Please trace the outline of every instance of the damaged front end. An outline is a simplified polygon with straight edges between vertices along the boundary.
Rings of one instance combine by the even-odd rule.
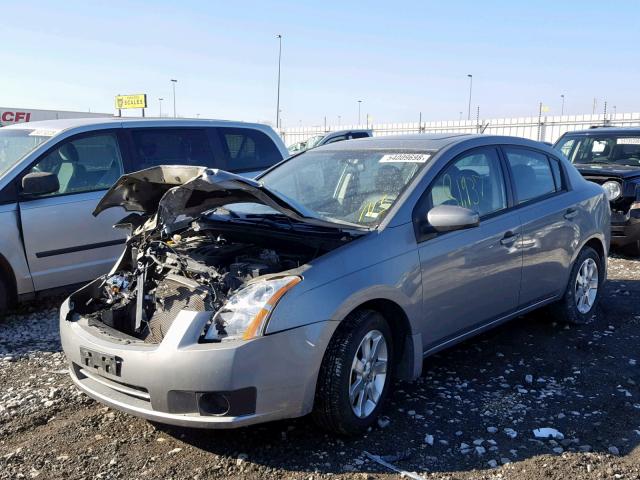
[[[93,327],[110,336],[153,344],[161,343],[181,311],[210,312],[210,318],[200,335],[199,342],[220,342],[228,340],[253,338],[263,333],[272,310],[283,295],[302,280],[303,266],[315,258],[349,241],[355,237],[316,219],[304,219],[303,215],[254,181],[220,171],[189,167],[157,167],[121,178],[100,203],[95,213],[116,205],[139,214],[127,217],[120,223],[134,229],[125,251],[112,271],[70,297],[71,308],[67,319],[82,317]],[[261,203],[276,211],[270,215],[237,217],[222,206],[239,202]]]

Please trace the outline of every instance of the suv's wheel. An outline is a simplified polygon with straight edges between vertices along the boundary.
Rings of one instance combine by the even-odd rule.
[[[337,433],[349,435],[361,433],[374,423],[387,394],[391,381],[391,373],[393,369],[393,349],[392,338],[389,326],[382,315],[377,312],[369,310],[362,310],[349,315],[338,328],[325,353],[318,378],[313,415],[314,419],[321,427]]]
[[[584,324],[595,315],[600,296],[602,283],[604,275],[601,258],[595,250],[585,246],[578,256],[572,268],[567,289],[562,299],[551,307],[555,317],[559,320],[574,324]]]
[[[636,241],[628,245],[624,246],[621,250],[624,254],[629,256],[636,257],[640,256],[640,240],[636,240]]]

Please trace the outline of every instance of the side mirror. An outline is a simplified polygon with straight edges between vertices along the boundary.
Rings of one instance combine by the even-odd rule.
[[[450,205],[440,205],[433,208],[428,212],[427,217],[430,226],[439,232],[446,232],[479,226],[479,214],[476,212],[467,208]]]
[[[54,173],[48,172],[33,172],[26,175],[22,178],[22,193],[26,195],[43,195],[57,192],[60,187],[58,179]]]

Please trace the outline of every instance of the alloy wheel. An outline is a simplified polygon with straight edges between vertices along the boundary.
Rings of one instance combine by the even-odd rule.
[[[587,258],[579,268],[575,284],[575,300],[577,309],[581,314],[585,314],[589,313],[593,306],[596,298],[599,285],[599,276],[598,267],[595,261],[591,258]]]
[[[387,380],[388,347],[384,336],[379,330],[372,330],[365,335],[356,351],[351,367],[349,389],[349,398],[352,409],[355,415],[360,418],[367,418],[378,405]]]

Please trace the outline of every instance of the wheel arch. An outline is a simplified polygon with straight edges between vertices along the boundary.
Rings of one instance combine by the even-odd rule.
[[[604,271],[604,277],[606,280],[607,266],[607,259],[608,251],[604,239],[597,235],[593,235],[584,242],[578,250],[577,248],[572,261],[572,266],[582,250],[586,247],[589,247],[596,251],[600,257],[601,261],[601,266]]]
[[[361,303],[350,311],[341,320],[357,311],[366,310],[371,310],[380,313],[385,319],[389,325],[391,331],[394,348],[394,358],[395,368],[393,373],[396,378],[407,380],[415,379],[420,375],[422,366],[422,343],[420,334],[414,334],[408,315],[402,307],[396,302],[390,299],[381,297],[370,299]]]
[[[7,299],[8,305],[14,304],[17,299],[17,286],[16,277],[13,269],[8,261],[4,255],[0,253],[0,280],[3,281],[7,289]]]

